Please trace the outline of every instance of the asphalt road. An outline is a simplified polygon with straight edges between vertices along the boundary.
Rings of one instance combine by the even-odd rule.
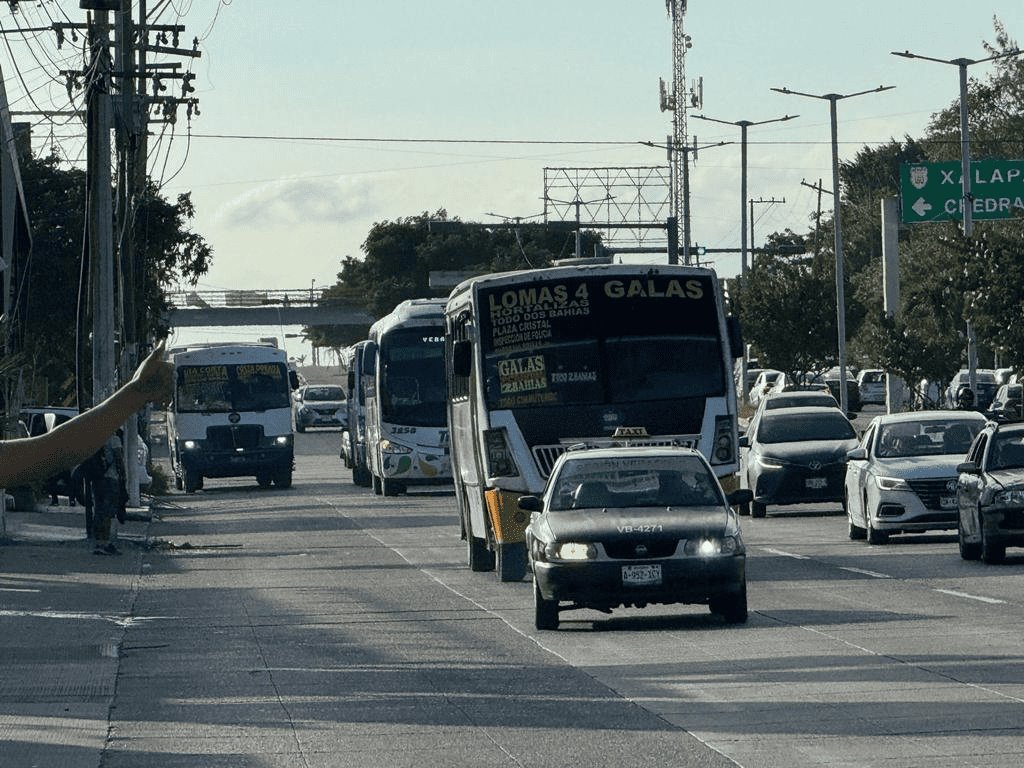
[[[1024,551],[1011,550],[1003,567],[960,560],[953,535],[896,536],[884,547],[849,541],[839,506],[774,510],[763,520],[742,519],[748,554],[750,621],[730,627],[701,607],[564,613],[557,633],[533,630],[530,583],[501,584],[494,575],[468,572],[452,495],[434,490],[385,499],[352,485],[337,456],[338,432],[311,431],[299,436],[294,488],[262,491],[253,482],[208,480],[204,492],[172,497],[150,529],[165,545],[147,554],[123,645],[104,766],[581,766],[1019,766],[1024,748],[1024,664],[1022,658]]]

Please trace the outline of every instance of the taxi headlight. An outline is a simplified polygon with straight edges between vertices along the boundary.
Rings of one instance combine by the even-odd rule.
[[[994,504],[1001,505],[1024,505],[1024,489],[1011,489],[1000,491],[994,494],[993,499]]]
[[[596,547],[592,544],[581,543],[577,542],[555,542],[546,547],[547,558],[568,561],[580,561],[596,559],[597,555]]]
[[[712,557],[720,555],[731,555],[737,553],[740,549],[737,536],[725,536],[720,539],[712,537],[687,540],[684,546],[684,554],[692,556],[705,557]]]
[[[193,450],[197,448],[197,442],[193,440],[185,440],[183,443],[183,450]]]
[[[290,444],[291,440],[291,435],[280,435],[274,438],[275,445],[282,446],[286,446]]]
[[[875,479],[877,487],[881,490],[893,490],[906,491],[911,488],[903,478],[879,476]]]

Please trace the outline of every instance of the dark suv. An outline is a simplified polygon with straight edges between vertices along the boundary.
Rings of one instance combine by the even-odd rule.
[[[999,424],[990,422],[976,436],[969,450],[966,461],[957,467],[959,474],[957,493],[959,546],[961,557],[968,560],[981,558],[987,563],[1003,562],[1007,546],[1024,547],[1024,424]]]

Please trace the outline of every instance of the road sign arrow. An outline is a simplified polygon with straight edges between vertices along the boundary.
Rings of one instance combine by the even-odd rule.
[[[931,210],[933,206],[925,201],[924,197],[919,197],[912,206],[913,211],[921,218],[925,217],[926,213]]]

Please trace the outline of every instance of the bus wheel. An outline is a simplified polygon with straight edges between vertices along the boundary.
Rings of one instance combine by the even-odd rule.
[[[275,474],[273,481],[277,488],[282,489],[289,489],[292,485],[292,471],[290,468],[282,470]]]
[[[488,549],[485,540],[474,536],[467,532],[468,552],[468,564],[471,571],[480,572],[493,571],[495,568],[495,556],[494,552]]]
[[[527,555],[525,541],[515,543],[502,543],[497,545],[497,564],[500,580],[504,582],[521,581],[527,572]]]
[[[405,491],[403,484],[397,481],[386,478],[381,479],[381,492],[383,496],[395,496]]]
[[[382,495],[382,486],[381,479],[371,473],[371,483],[374,494],[378,495]]]
[[[193,493],[202,487],[202,478],[200,474],[194,470],[187,469],[187,467],[183,469],[183,489],[186,494]]]
[[[265,489],[271,487],[272,476],[265,472],[261,472],[256,475],[256,479],[259,487]]]

